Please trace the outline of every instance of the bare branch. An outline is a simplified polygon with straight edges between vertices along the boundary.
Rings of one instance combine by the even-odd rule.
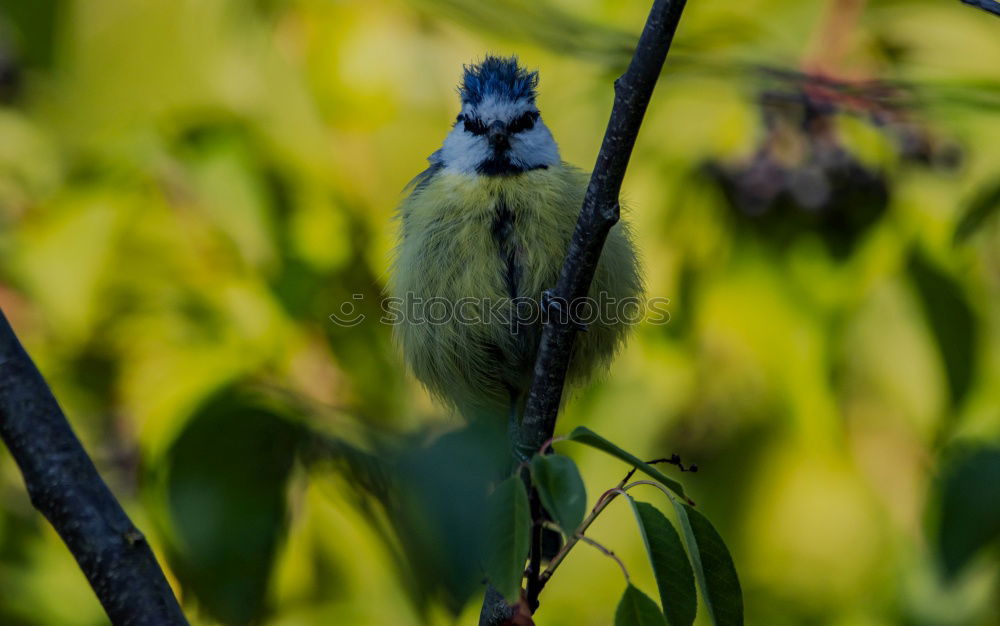
[[[103,480],[72,430],[45,381],[21,345],[5,317],[0,310],[0,435],[10,450],[21,471],[32,503],[52,524],[76,559],[113,624],[150,626],[187,625],[186,620],[144,536],[131,522]]]
[[[551,302],[572,303],[587,296],[606,237],[619,218],[619,197],[623,179],[644,115],[670,46],[686,0],[655,0],[628,70],[615,83],[614,104],[581,211]],[[541,337],[525,414],[519,429],[518,450],[527,457],[553,436],[568,365],[577,329],[565,315],[550,315]]]

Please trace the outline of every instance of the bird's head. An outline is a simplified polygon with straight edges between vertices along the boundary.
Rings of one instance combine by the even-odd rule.
[[[543,122],[535,103],[538,75],[519,66],[516,57],[506,58],[487,56],[481,63],[465,67],[463,81],[459,88],[462,104],[462,109],[440,152],[440,158],[444,168],[464,173],[492,176],[511,175],[534,169],[544,168],[560,163],[558,148],[550,132]]]

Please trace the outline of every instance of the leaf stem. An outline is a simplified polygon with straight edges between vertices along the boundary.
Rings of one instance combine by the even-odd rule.
[[[627,491],[632,488],[639,485],[647,485],[655,487],[664,493],[671,501],[675,501],[675,496],[667,489],[658,483],[650,480],[638,480],[623,486],[622,491]]]
[[[617,562],[623,573],[627,583],[630,583],[630,577],[626,567],[619,557],[616,556],[614,552],[610,550],[595,540],[585,536],[581,536],[580,539],[586,543],[594,547],[610,558]]]
[[[648,480],[642,480],[627,482],[637,470],[633,468],[617,486],[604,492],[600,497],[591,512],[584,520],[549,563],[548,568],[540,575],[538,591],[542,589],[571,550],[581,540],[590,541],[584,534],[597,518],[617,496],[625,494],[629,489],[641,485],[653,486],[663,492],[672,502],[676,498],[668,489],[656,482]]]

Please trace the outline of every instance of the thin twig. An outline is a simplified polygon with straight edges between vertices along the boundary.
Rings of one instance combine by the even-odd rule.
[[[659,464],[664,463],[674,465],[682,472],[691,472],[693,473],[698,471],[698,466],[693,464],[686,467],[683,465],[679,455],[673,454],[671,457],[667,458],[666,457],[652,460],[645,462],[649,465]]]
[[[5,317],[0,310],[0,433],[21,471],[31,502],[52,524],[74,556],[113,624],[150,626],[187,625],[186,620],[145,538],[129,519],[103,480],[72,430],[45,381],[21,345]]]
[[[580,539],[586,543],[596,548],[604,554],[617,562],[622,571],[627,582],[630,582],[630,577],[626,567],[622,561],[616,556],[614,552],[608,549],[598,542],[597,541],[585,536],[581,536]]]
[[[634,472],[630,472],[618,485],[601,495],[591,512],[583,521],[557,553],[550,561],[548,568],[541,574],[539,592],[552,576],[556,570],[579,540],[583,537],[586,531],[615,497],[624,493],[623,487]]]
[[[614,498],[625,493],[630,489],[638,485],[651,485],[663,491],[670,499],[675,498],[667,489],[658,483],[647,480],[641,480],[630,483],[628,482],[638,469],[632,468],[616,487],[608,490],[599,498],[593,509],[549,563],[549,567],[542,574],[540,578],[541,588],[546,584],[558,567],[596,519],[607,507]]]

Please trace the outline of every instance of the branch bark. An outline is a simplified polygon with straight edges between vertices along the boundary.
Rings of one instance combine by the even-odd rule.
[[[561,273],[550,300],[565,306],[587,296],[607,234],[619,219],[619,196],[624,176],[645,113],[685,5],[685,0],[655,0],[628,69],[615,83],[614,105]],[[553,436],[568,366],[577,329],[567,315],[549,315],[541,337],[526,409],[518,434],[518,451],[529,456]]]
[[[20,343],[4,315],[0,310],[0,435],[20,468],[32,503],[50,522],[73,554],[111,621],[114,625],[159,626],[187,625],[186,620],[167,581],[142,533],[134,526],[102,479],[69,424],[45,381]]]
[[[655,0],[626,73],[615,81],[615,99],[604,137],[559,278],[549,300],[553,305],[566,307],[572,312],[572,303],[587,296],[607,234],[620,218],[619,197],[623,180],[642,121],[683,11],[685,0]],[[577,330],[569,315],[550,314],[541,336],[533,377],[523,419],[516,431],[515,449],[521,458],[528,458],[552,438],[561,402],[566,374]],[[491,588],[485,596],[479,626],[499,626],[510,621],[514,611]],[[529,599],[529,606],[537,601],[540,584],[529,584],[534,597]],[[536,563],[537,555],[532,555],[532,563]]]
[[[983,10],[994,14],[995,15],[1000,16],[1000,3],[996,0],[962,0],[962,2],[968,5],[979,8]]]

